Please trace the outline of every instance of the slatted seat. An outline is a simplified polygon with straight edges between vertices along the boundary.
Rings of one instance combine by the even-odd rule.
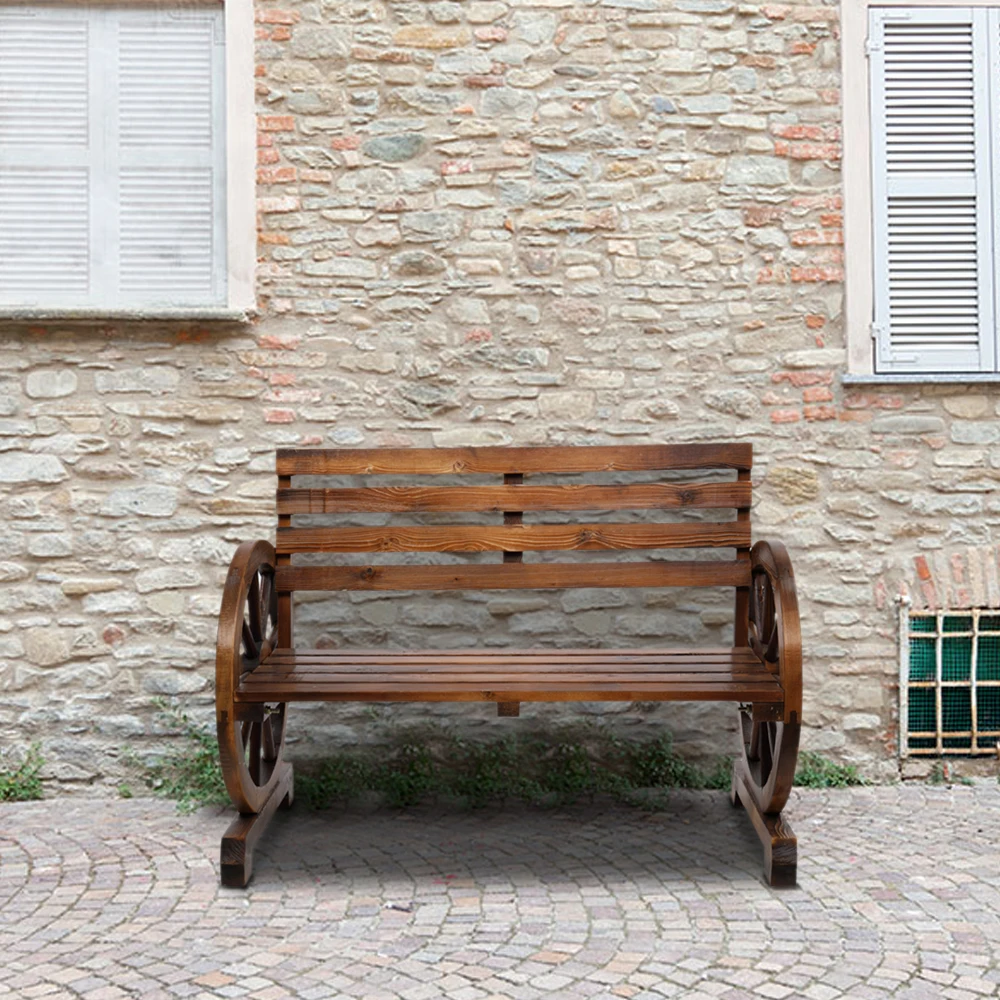
[[[253,846],[278,804],[292,801],[292,766],[282,759],[287,703],[306,701],[493,702],[502,716],[518,715],[521,702],[628,701],[731,701],[739,703],[743,753],[734,765],[732,799],[745,805],[765,846],[765,873],[771,885],[795,884],[796,841],[780,817],[794,774],[801,710],[801,653],[794,580],[781,543],[751,542],[751,445],[745,444],[602,447],[278,451],[277,542],[246,542],[238,548],[225,584],[217,646],[217,720],[223,774],[240,815],[222,840],[222,877],[225,884],[242,885],[250,878]],[[733,644],[726,647],[613,649],[582,648],[423,650],[298,649],[293,642],[293,595],[300,591],[466,591],[677,587],[732,587],[736,596]],[[390,524],[356,523],[374,515]]]
[[[778,704],[784,700],[780,683],[750,649],[643,650],[542,649],[518,651],[512,650],[383,651],[275,650],[263,664],[243,677],[235,694],[237,702],[312,701],[496,701],[502,704],[525,701],[688,700],[756,702]]]

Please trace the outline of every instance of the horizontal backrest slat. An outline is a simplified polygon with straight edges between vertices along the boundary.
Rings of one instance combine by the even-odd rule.
[[[277,514],[384,512],[470,512],[604,510],[674,508],[749,508],[751,501],[751,483],[747,481],[692,484],[643,484],[620,486],[565,485],[561,486],[477,486],[377,487],[330,489],[279,489],[277,495]]]
[[[437,565],[324,566],[320,567],[277,566],[274,585],[280,591],[366,590],[371,591],[428,590],[544,589],[612,587],[723,586],[747,587],[750,581],[750,564],[747,560],[716,561],[550,563],[502,563],[494,565],[445,566]]]
[[[752,445],[748,443],[723,443],[719,444],[638,445],[624,446],[510,448],[504,447],[422,449],[278,449],[276,462],[278,475],[442,474],[465,473],[503,474],[518,473],[567,473],[715,468],[748,469],[752,468]]]
[[[725,523],[560,524],[492,526],[480,525],[406,526],[327,528],[278,528],[276,548],[278,553],[409,551],[415,552],[444,551],[458,552],[563,550],[568,549],[640,549],[750,546],[750,523],[733,521]]]

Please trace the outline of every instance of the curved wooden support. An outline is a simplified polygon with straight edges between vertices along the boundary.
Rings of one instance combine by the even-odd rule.
[[[761,542],[754,545],[751,551],[751,582],[748,631],[750,647],[767,667],[779,676],[784,694],[782,717],[779,721],[756,716],[753,706],[740,706],[742,757],[735,762],[732,794],[734,803],[741,802],[748,810],[765,847],[765,865],[768,882],[773,885],[795,885],[796,839],[780,817],[792,788],[797,762],[801,720],[802,684],[802,642],[794,577],[787,550],[781,542]],[[772,856],[776,857],[779,871],[773,870]]]
[[[223,777],[234,805],[243,814],[259,814],[283,780],[286,771],[280,767],[285,731],[285,704],[236,705],[234,693],[243,674],[254,669],[268,656],[277,643],[277,594],[274,588],[275,551],[267,541],[241,543],[233,557],[224,587],[217,639],[216,672],[217,728]]]

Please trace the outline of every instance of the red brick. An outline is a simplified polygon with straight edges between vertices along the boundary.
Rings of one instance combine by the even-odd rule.
[[[832,384],[833,378],[833,372],[802,372],[798,371],[792,372],[773,372],[770,379],[775,383],[787,382],[798,388],[807,386]]]
[[[272,372],[269,376],[269,381],[272,386],[293,386],[296,382],[296,372]]]
[[[277,149],[259,148],[257,152],[257,161],[258,165],[270,165],[280,162],[280,154]]]
[[[301,19],[298,11],[269,8],[263,9],[257,9],[255,16],[255,20],[260,23],[291,25],[296,23]]]
[[[271,32],[271,41],[287,41],[291,39],[291,29],[287,27],[274,27]]]
[[[293,132],[295,128],[295,120],[294,116],[288,115],[260,115],[258,118],[258,130],[266,132]]]
[[[820,225],[825,228],[843,228],[843,215],[839,212],[824,213],[819,216]]]
[[[774,150],[775,155],[788,157],[799,160],[839,160],[842,155],[842,148],[840,143],[794,143],[780,140],[775,143]]]
[[[298,443],[302,446],[317,446],[323,444],[323,438],[318,435],[301,435]]]
[[[843,282],[843,269],[835,267],[792,267],[791,272],[791,282]]]
[[[801,195],[794,197],[791,201],[791,206],[795,208],[804,208],[809,209],[820,208],[840,211],[843,207],[842,196],[816,195]]]
[[[806,419],[810,421],[816,421],[837,420],[837,409],[833,406],[806,406],[803,411]]]
[[[817,314],[810,314],[805,317],[805,325],[810,329],[822,329],[826,323],[826,319],[824,316]]]
[[[109,645],[115,645],[123,641],[126,637],[126,633],[120,626],[112,624],[108,626],[103,630],[102,635],[103,641]]]
[[[822,140],[828,137],[826,127],[818,125],[794,124],[790,125],[777,125],[772,128],[772,134],[779,138],[794,140]]]
[[[475,29],[475,36],[479,41],[490,42],[502,42],[506,40],[508,36],[507,30],[498,26],[486,26]]]
[[[790,53],[794,55],[803,54],[812,54],[815,50],[817,46],[816,42],[797,41],[790,46]]]
[[[336,137],[331,140],[331,148],[338,150],[356,150],[360,148],[361,144],[361,137],[357,135],[345,135]]]
[[[801,419],[801,415],[799,411],[795,409],[777,409],[771,411],[770,418],[772,423],[788,423],[797,422]]]
[[[838,420],[841,422],[852,422],[863,423],[870,422],[872,418],[872,413],[867,410],[841,410],[838,414]]]
[[[829,402],[833,400],[833,394],[829,388],[825,386],[814,386],[803,389],[803,401],[807,403],[814,403]]]
[[[923,581],[928,581],[932,579],[932,574],[925,556],[919,555],[914,558],[914,562],[918,577]]]
[[[257,171],[257,180],[258,184],[268,184],[287,183],[295,181],[297,172],[295,166],[284,166],[272,169],[260,168]]]
[[[290,239],[288,235],[284,233],[279,233],[264,231],[258,232],[258,243],[262,245],[289,245]]]
[[[744,206],[743,213],[744,223],[749,227],[761,227],[769,225],[776,221],[781,219],[781,211],[774,206],[753,204]]]
[[[796,246],[815,245],[843,245],[843,232],[839,229],[830,229],[828,230],[801,230],[791,233],[791,243]]]
[[[280,350],[293,351],[301,344],[301,337],[297,336],[284,337],[264,334],[258,338],[258,347],[263,350]]]
[[[285,423],[293,423],[296,419],[296,415],[294,410],[286,409],[266,409],[264,412],[264,419],[266,423],[274,424]]]
[[[466,77],[464,81],[466,86],[475,89],[487,89],[495,87],[501,87],[505,85],[505,78],[501,75],[473,75]]]
[[[442,162],[440,166],[440,172],[442,176],[452,176],[474,172],[473,162],[467,158],[462,160],[447,160]]]
[[[767,267],[759,269],[757,276],[757,284],[772,284],[786,283],[789,277],[781,265],[774,267]]]

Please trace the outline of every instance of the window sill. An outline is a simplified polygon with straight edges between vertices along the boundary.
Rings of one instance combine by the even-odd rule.
[[[845,373],[841,375],[841,383],[846,386],[866,386],[912,384],[918,385],[923,384],[1000,384],[1000,373],[982,372],[984,373],[902,373],[880,374],[851,374]]]
[[[0,321],[41,322],[49,321],[90,323],[123,321],[142,322],[194,321],[245,324],[251,322],[255,315],[253,311],[218,307],[191,308],[109,309],[81,309],[0,307]]]

